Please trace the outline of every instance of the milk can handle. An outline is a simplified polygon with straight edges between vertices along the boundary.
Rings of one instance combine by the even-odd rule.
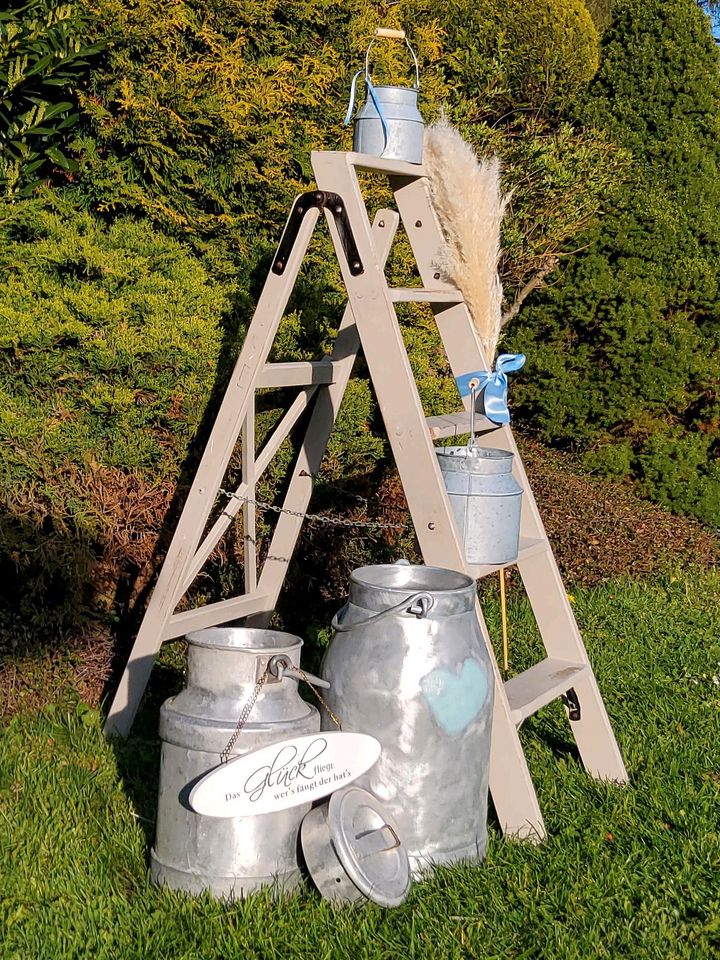
[[[333,617],[331,625],[336,632],[345,632],[356,627],[374,624],[393,614],[408,611],[420,619],[426,618],[435,601],[430,593],[418,593],[386,609],[363,620],[355,621],[351,624],[346,625],[338,620],[338,616],[348,609],[348,603]]]
[[[369,57],[371,48],[378,38],[398,39],[405,40],[406,45],[412,56],[415,68],[416,78],[415,90],[419,90],[420,86],[418,60],[414,50],[411,46],[404,30],[397,30],[385,28],[378,28],[374,31],[374,35],[366,51],[365,64],[365,77],[366,81],[370,79],[369,64]]]

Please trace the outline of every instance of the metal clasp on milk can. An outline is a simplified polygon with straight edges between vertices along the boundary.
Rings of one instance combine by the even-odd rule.
[[[354,124],[353,146],[354,152],[420,164],[422,160],[424,133],[424,122],[417,105],[420,85],[418,59],[403,30],[377,28],[366,52],[364,78],[367,91],[367,99],[357,112]],[[386,85],[374,85],[371,79],[369,61],[370,51],[377,38],[384,38],[404,40],[414,60],[416,81],[413,87]],[[364,73],[361,69],[353,77],[348,110],[345,119],[346,127],[350,122],[354,106],[358,78]]]

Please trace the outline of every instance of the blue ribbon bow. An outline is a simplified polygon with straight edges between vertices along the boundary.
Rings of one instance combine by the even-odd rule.
[[[365,80],[368,94],[378,114],[382,126],[384,139],[383,152],[387,148],[389,133],[388,123],[381,103],[376,94],[374,86],[370,78],[369,74],[365,73]],[[357,81],[360,76],[365,72],[361,68],[353,77],[351,85],[350,98],[347,112],[344,121],[344,125],[348,126],[351,120],[355,101]]]
[[[476,391],[483,392],[484,413],[488,419],[497,424],[506,424],[510,422],[510,415],[507,402],[508,390],[508,384],[507,373],[521,369],[525,363],[526,357],[522,354],[502,354],[497,357],[494,371],[480,371],[468,373],[458,377],[456,381],[461,397],[468,395],[471,391],[469,385],[472,380],[478,380],[479,384]]]

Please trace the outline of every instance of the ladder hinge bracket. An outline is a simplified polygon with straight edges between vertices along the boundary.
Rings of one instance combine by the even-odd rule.
[[[312,208],[327,209],[333,216],[345,257],[352,276],[359,276],[365,271],[354,238],[343,199],[336,193],[324,191],[311,191],[301,195],[296,199],[290,214],[273,262],[272,271],[279,276],[284,273],[304,216]]]
[[[571,721],[579,721],[581,718],[581,708],[577,694],[574,688],[570,688],[561,698],[564,705],[568,711],[568,719]]]

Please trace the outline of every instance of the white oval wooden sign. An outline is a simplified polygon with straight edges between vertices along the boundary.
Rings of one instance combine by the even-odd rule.
[[[379,757],[382,748],[379,741],[369,735],[336,731],[303,736],[275,743],[224,763],[212,770],[196,783],[189,796],[189,804],[195,812],[212,817],[235,817],[271,813],[305,803],[330,794],[354,780],[369,769]]]

